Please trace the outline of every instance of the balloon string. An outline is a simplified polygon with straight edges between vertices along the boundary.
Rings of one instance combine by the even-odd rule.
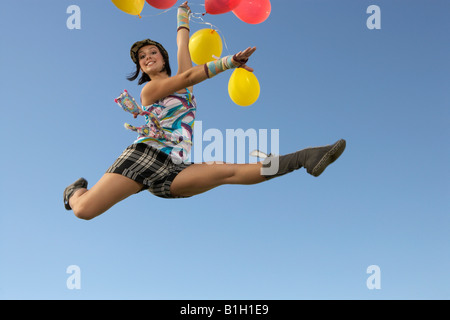
[[[206,25],[210,26],[211,29],[213,29],[221,35],[226,50],[230,55],[230,52],[224,35],[222,31],[210,22],[206,22],[203,18],[207,13],[206,10],[202,13],[193,13],[191,8],[190,18],[190,21],[194,22],[194,23]],[[170,11],[178,8],[177,6],[173,6],[173,7],[167,9],[159,13],[151,15],[139,15],[139,18],[154,17],[164,14]],[[196,5],[200,6],[205,7],[204,3],[200,4],[196,3],[190,3],[190,5]],[[216,57],[214,58],[218,58],[220,57]]]
[[[178,7],[174,6],[161,12],[157,14],[151,15],[145,15],[139,16],[140,18],[142,17],[146,18],[144,17],[155,17],[166,13],[174,9],[178,9]]]
[[[191,20],[192,22],[196,23],[210,26],[211,29],[213,29],[220,34],[223,40],[224,45],[228,54],[230,54],[229,51],[227,43],[224,35],[222,31],[210,22],[206,22],[202,17],[206,14],[204,13],[192,13],[190,14]],[[214,58],[218,58],[220,57],[216,57]]]
[[[177,9],[178,9],[178,6],[175,5],[157,14],[150,15],[146,15],[140,16],[139,14],[139,17],[155,17],[166,13],[172,10]],[[190,3],[190,5],[197,5],[205,7],[205,4],[200,4]],[[202,15],[206,14],[206,10],[205,13]]]

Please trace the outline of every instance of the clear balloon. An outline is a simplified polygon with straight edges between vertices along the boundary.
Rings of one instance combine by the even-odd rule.
[[[158,9],[166,9],[170,8],[176,4],[177,0],[146,0],[147,3],[153,7],[157,8]]]
[[[260,93],[260,86],[259,82],[257,78],[253,73],[246,70],[242,68],[236,68],[233,72],[229,80],[228,89],[229,95],[233,102],[240,106],[248,106],[256,102],[259,97]]]
[[[145,2],[145,0],[111,0],[116,7],[121,10],[131,15],[140,15],[143,9]]]
[[[232,11],[238,18],[247,23],[252,24],[257,24],[261,23],[266,20],[269,16],[271,12],[271,5],[270,0],[241,0],[240,4]]]
[[[205,8],[207,13],[212,14],[222,14],[230,11],[234,9],[238,6],[241,1],[242,0],[205,0]]]
[[[223,47],[221,38],[216,30],[212,29],[204,28],[206,29],[201,29],[196,32],[190,37],[189,44],[189,48],[191,56],[192,61],[198,65],[200,65],[217,59],[221,56]]]

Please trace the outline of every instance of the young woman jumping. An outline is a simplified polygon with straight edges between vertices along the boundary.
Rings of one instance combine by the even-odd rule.
[[[144,190],[148,190],[155,195],[164,198],[186,198],[205,192],[221,185],[230,184],[250,185],[260,183],[304,167],[312,176],[318,176],[341,155],[347,143],[342,139],[331,145],[304,149],[290,154],[279,156],[270,156],[260,163],[245,164],[197,163],[189,163],[183,162],[189,154],[192,144],[192,137],[196,108],[196,101],[193,95],[193,86],[213,77],[226,70],[236,68],[243,68],[250,71],[254,70],[245,64],[257,48],[250,47],[234,55],[193,67],[189,50],[189,15],[190,9],[186,1],[178,8],[177,19],[178,72],[175,76],[171,76],[168,53],[160,43],[149,39],[139,41],[133,44],[130,51],[131,58],[136,65],[136,72],[128,80],[136,80],[141,73],[139,84],[145,84],[141,92],[141,103],[146,114],[147,128],[152,128],[144,134],[141,130],[137,140],[126,149],[92,188],[88,190],[88,182],[82,177],[65,189],[63,194],[65,208],[73,211],[78,218],[89,220],[100,215],[117,203],[132,195]]]

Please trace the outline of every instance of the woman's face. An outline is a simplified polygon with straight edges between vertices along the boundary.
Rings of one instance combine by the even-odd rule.
[[[152,45],[148,45],[141,48],[138,52],[138,59],[141,70],[148,75],[157,74],[163,71],[165,67],[164,59],[157,46]]]

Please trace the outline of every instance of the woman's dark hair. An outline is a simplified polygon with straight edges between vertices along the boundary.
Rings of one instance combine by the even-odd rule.
[[[168,54],[164,54],[160,49],[160,51],[163,57],[164,63],[164,68],[160,71],[166,71],[166,72],[170,77],[171,75],[171,71]],[[136,71],[130,74],[127,78],[129,81],[133,81],[138,78],[139,75],[141,70],[140,69],[139,60],[137,56],[136,58],[136,62],[137,60],[136,67]],[[138,82],[138,85],[141,85],[149,81],[151,81],[151,78],[145,73],[143,73]]]

